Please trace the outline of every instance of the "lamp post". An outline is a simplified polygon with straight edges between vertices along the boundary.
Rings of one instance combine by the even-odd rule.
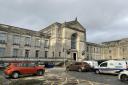
[[[67,49],[63,48],[64,55],[63,60],[64,64],[64,68],[66,66],[65,62],[66,56],[66,50]]]

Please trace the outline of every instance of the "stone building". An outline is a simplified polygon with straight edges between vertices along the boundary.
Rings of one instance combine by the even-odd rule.
[[[103,54],[102,54],[104,59],[128,59],[128,38],[126,38],[122,39],[113,41],[103,42],[102,44],[104,49],[103,50]]]
[[[15,58],[15,57],[36,58],[54,58],[52,59],[61,58],[66,58],[78,61],[84,59],[86,56],[85,47],[86,49],[86,43],[85,45],[86,39],[86,32],[85,28],[76,20],[62,23],[57,23],[59,22],[54,23],[47,27],[41,30],[37,31],[30,30],[22,28],[11,26],[3,24],[0,24],[0,57],[11,57]]]
[[[87,47],[86,52],[87,50],[87,60],[102,60],[103,59],[102,54],[102,48],[103,46],[99,44],[88,42],[86,42]]]
[[[124,38],[124,39],[117,40],[105,42],[103,42],[100,44],[92,43],[88,42],[86,43],[87,45],[87,59],[92,60],[102,60],[117,59],[128,59],[128,38]]]

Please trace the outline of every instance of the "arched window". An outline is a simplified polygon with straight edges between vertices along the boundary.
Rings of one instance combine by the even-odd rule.
[[[77,34],[75,32],[73,35],[72,33],[71,40],[71,49],[76,49],[77,36]]]

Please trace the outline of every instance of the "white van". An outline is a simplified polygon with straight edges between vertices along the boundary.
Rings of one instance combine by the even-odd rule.
[[[93,60],[88,60],[90,61],[82,61],[87,63],[92,67],[90,68],[94,68],[98,67],[98,62]]]
[[[127,70],[128,69],[127,62],[124,60],[107,60],[109,61],[102,62],[99,66],[95,68],[95,72],[98,74],[99,73],[108,73],[117,74],[124,70]]]

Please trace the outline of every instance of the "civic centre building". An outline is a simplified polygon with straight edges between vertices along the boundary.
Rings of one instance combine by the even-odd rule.
[[[75,20],[67,22],[61,23],[56,22],[52,24],[45,28],[42,28],[42,30],[36,31],[26,29],[8,25],[2,24],[0,24],[0,58],[32,58],[54,59],[62,59],[64,58],[73,60],[78,61],[85,60],[83,59],[91,60],[95,60],[114,59],[128,59],[128,39],[124,39],[112,41],[104,42],[100,44],[93,43],[89,42],[86,41],[86,29],[79,23],[77,19],[75,19]]]
[[[86,51],[85,53],[86,46],[85,41],[86,43],[86,32],[85,28],[76,20],[68,22],[60,23],[56,22],[52,24],[45,28],[42,28],[42,30],[36,31],[26,29],[12,26],[7,25],[3,24],[0,24],[0,57],[17,58],[50,58],[54,59],[63,58],[69,59],[77,61],[79,60],[83,60],[86,56]]]

